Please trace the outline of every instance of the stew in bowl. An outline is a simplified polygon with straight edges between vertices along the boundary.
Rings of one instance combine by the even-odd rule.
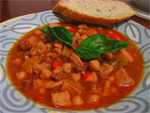
[[[62,22],[58,23],[50,23],[46,25],[42,26],[31,31],[22,36],[13,46],[9,52],[12,55],[7,56],[7,70],[8,76],[10,80],[17,90],[21,92],[24,96],[37,103],[50,108],[66,110],[90,110],[105,107],[113,104],[119,101],[124,98],[130,94],[136,89],[140,82],[143,76],[144,69],[143,68],[143,58],[137,46],[129,39],[124,35],[117,31],[113,29],[98,25],[93,25],[82,23],[69,23]]]

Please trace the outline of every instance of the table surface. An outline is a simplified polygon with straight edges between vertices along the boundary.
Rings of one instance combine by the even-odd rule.
[[[52,9],[54,6],[59,0],[30,0],[32,1],[28,0],[19,0],[21,1],[17,0],[0,0],[0,22],[4,22],[5,21],[16,17],[21,16],[28,14],[40,12],[48,10],[52,10]],[[140,24],[149,29],[150,29],[150,20],[148,20],[141,18],[137,16],[134,16],[130,18],[132,20]]]

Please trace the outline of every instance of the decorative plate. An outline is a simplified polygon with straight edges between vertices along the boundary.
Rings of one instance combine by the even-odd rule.
[[[6,69],[6,58],[8,54],[8,52],[12,46],[16,41],[19,38],[25,33],[35,28],[43,25],[49,23],[61,21],[68,21],[68,19],[62,16],[57,14],[53,14],[51,10],[50,11],[46,11],[38,13],[32,14],[28,16],[18,20],[6,26],[2,29],[0,31],[0,113],[54,113],[62,113],[66,112],[71,113],[75,113],[78,111],[62,111],[56,110],[39,105],[31,101],[26,98],[13,87],[7,76]],[[145,68],[144,76],[139,86],[134,92],[124,99],[117,103],[107,107],[101,109],[97,109],[90,111],[80,111],[80,113],[82,112],[95,113],[125,113],[129,112],[129,113],[133,112],[140,113],[146,113],[150,112],[150,80],[150,31],[136,22],[129,20],[123,22],[109,25],[111,27],[121,32],[130,38],[140,49],[141,50],[144,57],[144,60],[146,64],[144,68]]]

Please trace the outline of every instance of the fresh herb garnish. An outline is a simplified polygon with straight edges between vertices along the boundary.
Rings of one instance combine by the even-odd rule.
[[[99,34],[93,35],[89,37],[82,41],[80,45],[76,48],[73,45],[73,38],[71,32],[64,27],[60,26],[57,26],[52,28],[48,26],[47,26],[44,28],[39,30],[46,34],[47,34],[52,37],[61,41],[75,49],[75,53],[80,57],[84,59],[90,60],[91,59],[99,57],[101,53],[107,53],[114,52],[127,47],[130,43],[131,42],[126,42],[120,41],[115,39],[107,38],[107,36],[103,34]]]
[[[48,26],[44,27],[46,28],[40,29],[39,30],[41,31],[46,34],[47,34],[52,37],[59,40],[60,41],[64,42],[66,44],[71,46],[75,49],[73,45],[73,38],[71,32],[64,27],[61,26],[57,26],[52,28]]]
[[[130,44],[130,42],[126,42],[120,41],[115,39],[107,38],[107,36],[103,34],[95,34],[97,35],[93,35],[89,37],[82,41],[82,42],[75,51],[76,54],[78,54],[78,56],[84,59],[90,59],[94,58],[99,57],[100,54],[104,53],[108,53],[120,50],[120,49],[125,48]]]

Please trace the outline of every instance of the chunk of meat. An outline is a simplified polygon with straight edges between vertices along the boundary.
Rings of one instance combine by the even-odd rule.
[[[101,67],[100,66],[99,76],[102,78],[106,78],[113,72],[114,68],[110,65],[106,63],[103,63]]]
[[[115,78],[115,83],[119,86],[124,86],[122,87],[126,86],[130,86],[134,84],[135,82],[128,74],[124,68],[121,68],[121,69],[113,74],[113,75]]]
[[[31,57],[27,59],[22,66],[22,70],[23,70],[27,73],[32,74],[33,70],[33,67],[39,63],[40,63],[40,59],[37,57]]]
[[[32,48],[29,52],[30,56],[37,56],[41,54],[44,50],[44,46],[43,42],[38,42],[34,44]]]
[[[66,81],[64,81],[61,88],[61,91],[69,91],[69,93],[74,94],[81,94],[82,91],[81,90],[79,87],[72,84]]]
[[[56,82],[56,81],[49,80],[37,79],[38,80],[33,80],[33,89],[35,90],[41,88],[51,89],[57,87],[61,86],[63,82],[63,81]]]
[[[131,62],[129,63],[133,62],[133,59],[131,55],[124,49],[122,49],[121,51],[120,49],[120,54],[124,55],[128,60],[128,62]]]
[[[73,66],[74,71],[79,72],[85,71],[86,70],[82,67],[78,66]]]
[[[22,50],[28,50],[32,48],[32,44],[28,41],[30,40],[23,40],[19,42],[18,47]]]
[[[53,52],[49,52],[48,54],[47,52],[47,58],[48,56],[51,60],[55,60],[57,58],[57,54]]]
[[[97,82],[98,79],[96,73],[93,71],[86,80],[85,78],[86,83],[87,82],[93,82],[93,83]]]
[[[51,51],[60,55],[62,54],[62,50],[58,48],[55,48]]]
[[[71,49],[70,49],[66,46],[64,46],[62,53],[63,56],[68,57],[71,55],[72,51]]]
[[[114,58],[113,54],[111,53],[105,53],[101,56],[108,60],[110,60]]]
[[[89,66],[90,70],[95,71],[99,71],[100,69],[100,64],[98,60],[92,60],[89,62]]]
[[[70,61],[75,64],[79,66],[83,67],[83,63],[79,56],[78,56],[74,53],[72,53],[70,57]]]
[[[33,69],[33,71],[37,74],[39,74],[42,70],[47,69],[51,69],[51,64],[43,62],[43,63],[35,65]]]
[[[70,106],[71,104],[71,100],[70,102],[71,98],[68,92],[69,91],[63,91],[65,92],[56,93],[52,93],[52,95],[51,93],[52,101],[55,107],[60,106]]]
[[[43,49],[42,48],[41,54],[47,54],[50,50],[51,52],[52,46],[52,44],[44,44]]]
[[[52,76],[51,76],[54,80],[59,81],[64,79],[67,78],[67,75],[63,73],[54,73],[56,74],[52,74]]]
[[[23,50],[27,50],[31,49],[34,43],[37,42],[37,38],[35,36],[31,36],[31,37],[25,40],[20,41],[19,43],[19,47]]]
[[[46,80],[42,80],[42,84],[41,87],[49,89],[55,88],[61,86],[63,83],[63,81],[55,82],[57,81]]]
[[[55,39],[54,46],[55,48],[62,49],[63,47],[62,43],[60,41],[56,40]]]

